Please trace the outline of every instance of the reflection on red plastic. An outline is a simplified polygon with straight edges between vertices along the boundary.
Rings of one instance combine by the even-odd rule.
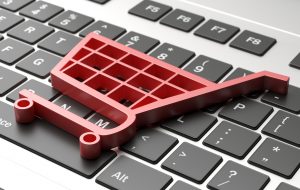
[[[64,94],[85,105],[96,112],[116,122],[118,127],[107,129],[102,128],[26,90],[20,91],[20,98],[26,98],[33,103],[32,109],[26,105],[20,108],[19,100],[15,104],[16,119],[20,122],[31,122],[33,115],[43,118],[80,139],[80,153],[83,158],[92,159],[96,158],[100,155],[101,149],[108,149],[116,147],[126,142],[135,135],[136,127],[148,126],[165,119],[203,108],[210,105],[223,102],[234,97],[262,90],[270,90],[282,94],[287,93],[289,77],[265,71],[218,84],[209,81],[147,55],[96,34],[92,33],[82,40],[51,72],[52,86]]]

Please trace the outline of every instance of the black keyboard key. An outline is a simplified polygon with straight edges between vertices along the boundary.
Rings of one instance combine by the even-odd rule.
[[[246,76],[253,73],[253,72],[240,68],[238,68],[234,70],[224,81],[228,81],[234,79]],[[259,97],[262,93],[263,92],[254,92],[246,95],[247,97],[255,99]]]
[[[173,137],[156,130],[152,129],[145,129],[137,132],[136,136],[130,141],[121,147],[124,151],[134,155],[142,159],[152,163],[157,163],[178,143],[177,139]]]
[[[165,43],[161,45],[150,54],[152,56],[160,60],[164,61],[173,65],[177,67],[179,67],[186,63],[187,62],[195,56],[195,53],[193,52],[174,45],[167,43]]]
[[[299,69],[300,69],[300,52],[290,63],[289,65],[292,67]]]
[[[149,52],[151,50],[155,47],[160,43],[159,40],[134,32],[129,32],[118,40],[118,42],[123,44],[127,46],[142,52],[145,53]]]
[[[20,10],[20,14],[36,20],[41,22],[45,22],[51,18],[55,16],[64,10],[63,8],[52,4],[44,1],[37,1],[33,3]]]
[[[208,184],[208,188],[215,190],[262,190],[267,185],[270,180],[269,177],[256,171],[242,165],[236,163],[232,161],[228,161],[222,168],[212,179]]]
[[[70,51],[74,48],[81,39],[73,35],[71,35],[61,31],[58,31],[47,38],[38,44],[38,47],[59,55],[62,56],[64,56]]]
[[[300,121],[300,117],[279,110],[274,116],[267,124],[262,131],[264,133],[268,135],[278,139],[294,145],[300,147],[300,137],[299,139],[300,129],[299,125]]]
[[[240,50],[260,56],[262,56],[276,43],[276,39],[266,36],[256,33],[246,30],[245,30],[236,38],[230,43],[230,46]]]
[[[11,90],[13,89],[20,84],[26,80],[26,77],[13,71],[12,71],[0,66],[0,96],[3,96]]]
[[[63,13],[56,17],[48,23],[50,25],[58,28],[72,33],[76,33],[83,28],[95,20],[92,18],[81,14],[73,11],[67,11]]]
[[[104,4],[108,2],[110,0],[89,0],[95,2],[99,4]]]
[[[251,129],[257,129],[268,116],[272,113],[273,109],[273,108],[246,98],[240,98],[232,101],[225,105],[223,109],[220,111],[219,116],[247,127]]]
[[[183,69],[197,75],[213,82],[217,82],[221,80],[232,68],[232,65],[203,55],[200,55]]]
[[[277,190],[300,190],[300,188],[292,186],[286,183],[283,182],[281,183],[280,184],[276,189]]]
[[[194,34],[210,40],[224,44],[228,42],[234,35],[240,31],[241,30],[237,27],[221,22],[211,19],[210,20],[203,24],[200,28],[196,30]]]
[[[49,76],[50,74],[50,72],[54,67],[61,59],[61,58],[54,55],[41,50],[38,50],[27,57],[21,61],[16,65],[16,68],[38,77],[41,78],[45,78]]]
[[[66,110],[71,112],[81,117],[86,117],[93,111],[91,110],[85,106],[74,100],[68,97],[68,96],[63,95],[57,98],[57,99],[53,101],[54,103],[55,104]]]
[[[35,80],[30,80],[28,81],[19,87],[9,94],[8,93],[7,100],[8,100],[12,102],[16,101],[19,97],[19,92],[24,89],[30,90],[31,92],[35,93],[44,98],[48,100],[52,100],[58,96],[60,94],[55,89],[45,84],[39,82]]]
[[[294,113],[300,113],[300,98],[299,100],[300,94],[300,88],[293,86],[290,85],[288,89],[288,93],[285,95],[277,94],[273,92],[268,92],[263,96],[261,100],[266,103],[273,105]]]
[[[224,121],[218,125],[216,129],[214,129],[204,141],[203,144],[204,144],[212,148],[230,155],[239,159],[243,159],[256,144],[261,138],[260,135],[254,132],[236,125],[225,121]]]
[[[8,38],[0,42],[0,61],[1,61],[6,64],[11,65],[18,61],[33,51],[34,51],[34,48],[28,45],[22,43],[18,41]]]
[[[1,9],[0,12],[0,32],[2,32],[2,33],[13,27],[18,24],[24,20],[25,19],[21,17],[9,12],[5,10]]]
[[[97,113],[94,113],[88,120],[93,123],[99,127],[106,129],[111,129],[116,127],[119,126],[117,123],[111,120],[104,116]]]
[[[110,189],[127,190],[159,190],[164,189],[171,183],[172,179],[171,177],[159,171],[153,169],[143,164],[124,156],[120,156],[97,177],[96,182]]]
[[[47,159],[66,168],[83,176],[88,178],[92,178],[96,173],[110,162],[117,154],[112,151],[103,151],[98,159],[92,160],[86,160],[81,158],[78,143],[78,138],[77,138],[54,126],[45,121],[36,118],[33,123],[27,124],[25,126],[17,123],[15,119],[15,115],[12,107],[0,101],[0,118],[10,123],[10,126],[5,128],[0,127],[0,137],[5,139]]]
[[[192,140],[196,141],[200,140],[201,137],[206,134],[206,132],[218,121],[215,117],[205,114],[201,112],[196,112],[190,114],[184,115],[177,118],[174,118],[168,121],[163,123],[162,126],[165,129],[171,131],[175,133],[183,136]]]
[[[166,5],[153,1],[147,0],[145,0],[143,1],[131,9],[130,8],[129,13],[152,21],[156,21],[158,20],[167,13],[172,10],[172,7]]]
[[[88,27],[80,33],[80,36],[83,37],[87,36],[89,33],[94,32],[101,35],[111,39],[115,39],[117,38],[126,32],[126,30],[125,29],[115,25],[102,21],[97,21]]]
[[[256,166],[264,169],[286,178],[290,179],[296,173],[299,168],[300,164],[300,149],[291,146],[281,142],[268,138],[260,145],[260,146],[250,158],[248,162]]]
[[[1,0],[0,3],[0,7],[11,11],[18,11],[16,10],[20,9],[25,6],[34,1],[35,0]]]
[[[182,181],[176,181],[176,183],[168,190],[201,190],[188,184]]]
[[[8,32],[8,36],[10,36],[17,39],[27,43],[34,44],[50,34],[50,33],[54,32],[54,29],[52,27],[46,26],[42,24],[38,23],[34,21],[29,20],[27,21],[22,23]]]
[[[175,173],[196,183],[203,183],[206,178],[212,173],[217,166],[221,163],[222,159],[221,157],[205,150],[185,142],[184,142],[163,162],[162,167],[167,170]]]
[[[160,21],[161,24],[177,29],[187,32],[191,31],[194,28],[204,20],[204,17],[203,17],[199,15],[188,12],[183,10],[177,9],[176,9],[169,14]]]

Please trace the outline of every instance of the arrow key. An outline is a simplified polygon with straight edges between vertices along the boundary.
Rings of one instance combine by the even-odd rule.
[[[221,156],[219,156],[210,152],[195,146],[188,143],[184,142],[163,162],[162,167],[163,168],[190,180],[194,181],[196,183],[203,183],[206,178],[213,172],[216,167],[220,164],[222,160]]]
[[[145,130],[140,130],[137,134],[134,139],[133,139],[129,142],[121,147],[121,149],[128,153],[132,154],[146,161],[150,162],[154,164],[158,162],[165,155],[178,143],[177,139],[173,137],[156,130],[152,129],[143,129]]]

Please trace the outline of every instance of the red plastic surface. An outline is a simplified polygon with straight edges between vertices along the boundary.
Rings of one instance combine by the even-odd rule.
[[[119,124],[118,127],[111,129],[103,129],[86,120],[59,107],[26,90],[20,91],[20,97],[30,98],[34,103],[35,114],[47,120],[68,132],[78,137],[88,132],[92,132],[99,135],[101,140],[101,148],[106,149],[118,146],[127,141],[135,134],[136,126],[140,127],[153,124],[168,118],[180,115],[191,111],[198,110],[210,105],[226,101],[231,98],[261,90],[270,90],[279,93],[286,93],[289,79],[288,77],[273,73],[264,71],[222,83],[218,84],[214,83],[135,50],[116,42],[96,34],[91,33],[78,44],[51,72],[51,79],[53,87],[70,97],[83,104],[100,114],[105,116]]]

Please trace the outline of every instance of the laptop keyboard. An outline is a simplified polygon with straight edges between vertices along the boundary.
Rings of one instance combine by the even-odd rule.
[[[8,34],[0,37],[0,61],[9,67],[0,66],[0,96],[6,96],[6,102],[0,102],[0,136],[5,139],[83,176],[89,179],[106,167],[97,177],[96,182],[108,188],[128,190],[139,189],[166,189],[173,180],[168,172],[179,176],[194,183],[201,184],[206,181],[223,161],[222,154],[227,154],[242,161],[259,142],[264,141],[250,156],[249,163],[257,167],[285,178],[292,178],[300,166],[299,117],[295,115],[300,113],[300,88],[290,85],[288,95],[284,96],[269,92],[259,92],[235,99],[225,104],[212,106],[201,111],[174,118],[157,125],[164,129],[145,129],[138,132],[134,139],[117,150],[106,151],[96,160],[82,160],[79,155],[78,139],[39,119],[28,126],[22,126],[15,122],[13,109],[7,102],[13,103],[18,97],[18,92],[22,89],[28,89],[64,108],[104,128],[114,128],[117,124],[63,95],[46,84],[51,70],[84,36],[93,31],[135,49],[214,82],[233,79],[253,72],[240,68],[236,68],[225,62],[203,55],[198,56],[191,50],[138,33],[104,21],[96,21],[87,15],[68,10],[44,1],[22,0],[0,0],[0,32]],[[201,37],[219,43],[224,44],[233,39],[229,46],[257,55],[262,56],[276,43],[276,39],[246,30],[236,36],[241,28],[211,19],[205,21],[204,17],[152,1],[143,1],[130,10],[130,14],[153,21],[158,21],[163,25],[182,31],[187,32],[202,24],[195,32],[195,37]],[[270,177],[233,161],[227,161],[208,183],[208,188],[216,190],[261,190],[269,183]],[[186,142],[179,142],[173,133],[195,142],[199,141],[206,134],[203,145],[221,153],[216,154]],[[172,190],[183,189],[198,189],[178,180],[171,188]],[[267,119],[271,118],[262,130],[263,134],[272,137],[262,140],[262,134],[256,131]],[[161,170],[154,169],[142,163],[158,164],[162,159]],[[277,189],[297,189],[282,182]],[[32,79],[27,81],[26,74],[44,80],[45,84]],[[127,156],[118,156],[119,150],[139,159],[135,160]],[[273,106],[286,110],[276,112],[274,116],[270,117],[274,110]],[[297,68],[298,61],[296,57],[291,64]],[[212,130],[220,118],[225,119]],[[24,73],[23,75],[15,72],[15,68]],[[107,1],[93,0],[101,4]],[[210,114],[218,112],[217,116]],[[171,132],[166,135],[165,130]]]

